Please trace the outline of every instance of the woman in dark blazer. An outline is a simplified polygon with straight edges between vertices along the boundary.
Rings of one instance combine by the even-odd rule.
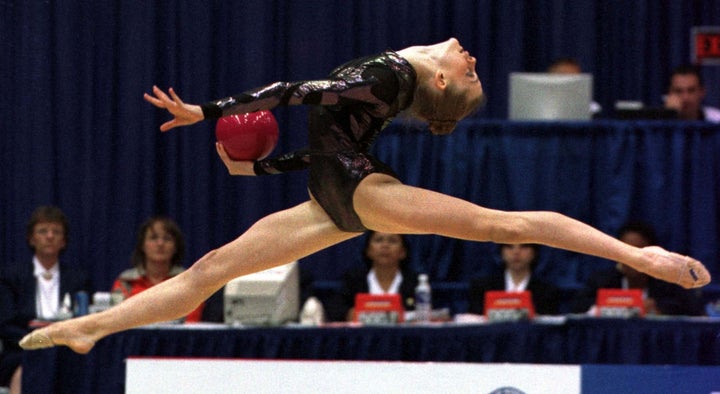
[[[2,344],[2,353],[0,353],[0,386],[9,386],[11,392],[21,392],[20,382],[22,351],[18,344],[19,340],[31,331],[30,323],[36,320],[49,320],[55,318],[65,295],[69,294],[73,298],[78,291],[90,292],[91,287],[88,275],[84,270],[60,263],[59,256],[66,247],[68,240],[68,220],[59,208],[52,206],[42,206],[35,209],[26,227],[26,240],[33,253],[32,259],[18,264],[10,264],[0,267],[0,340]]]
[[[333,321],[351,321],[353,317],[355,298],[356,294],[362,293],[385,294],[400,294],[406,311],[414,309],[414,290],[417,285],[417,275],[407,267],[408,245],[405,237],[399,234],[393,234],[370,231],[366,236],[362,256],[366,266],[349,270],[343,277],[343,285],[338,294],[330,299],[325,307],[328,320]]]
[[[503,244],[499,246],[504,269],[491,276],[472,280],[470,284],[468,313],[484,314],[485,292],[490,291],[530,291],[536,314],[547,315],[558,314],[559,308],[560,292],[558,288],[551,284],[538,279],[533,273],[538,257],[539,246],[535,244]]]

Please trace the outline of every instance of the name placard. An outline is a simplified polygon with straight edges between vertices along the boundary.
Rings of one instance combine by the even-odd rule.
[[[645,315],[644,305],[642,297],[642,291],[639,289],[599,289],[596,302],[597,308],[597,315],[601,317],[618,317],[622,318],[641,317]]]
[[[358,293],[355,298],[354,321],[364,324],[371,325],[398,324],[404,321],[404,310],[399,294],[393,294],[377,295],[365,293]]]
[[[528,320],[534,318],[534,308],[530,291],[516,292],[494,291],[489,291],[485,293],[485,315],[488,321],[511,321]]]

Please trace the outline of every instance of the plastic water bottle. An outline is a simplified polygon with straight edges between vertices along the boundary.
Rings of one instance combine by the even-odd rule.
[[[431,320],[432,306],[432,294],[427,274],[420,274],[418,277],[418,284],[415,290],[415,316],[417,322],[428,322]]]
[[[87,292],[83,291],[80,291],[76,293],[75,297],[74,316],[83,316],[89,314],[89,296]]]
[[[121,289],[116,289],[111,292],[110,299],[110,306],[114,306],[119,304],[124,301],[125,298],[123,293]]]
[[[70,293],[66,293],[64,296],[60,306],[60,308],[56,316],[56,320],[64,320],[69,319],[73,317],[72,306],[72,302],[71,298]]]

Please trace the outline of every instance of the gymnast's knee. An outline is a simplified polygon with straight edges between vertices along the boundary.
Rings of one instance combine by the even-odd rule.
[[[526,216],[520,213],[512,212],[503,212],[500,216],[500,218],[488,224],[489,227],[488,232],[489,240],[496,243],[522,243],[527,241],[531,220]]]
[[[225,279],[222,274],[223,271],[217,257],[217,249],[214,249],[206,254],[190,266],[186,272],[192,279],[196,286],[207,286],[214,287],[221,286],[225,283]]]

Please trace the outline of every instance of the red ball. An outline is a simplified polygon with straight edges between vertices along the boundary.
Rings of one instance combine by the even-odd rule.
[[[277,121],[270,111],[262,110],[262,111],[222,117],[217,121],[215,133],[217,141],[222,144],[231,159],[236,160],[258,160],[267,157],[274,148],[278,140],[279,133]]]

